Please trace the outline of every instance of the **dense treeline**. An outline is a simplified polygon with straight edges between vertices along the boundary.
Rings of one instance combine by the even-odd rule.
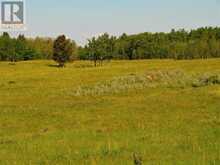
[[[38,38],[38,37],[34,39],[26,39],[24,35],[20,35],[16,38],[11,38],[8,33],[4,32],[2,36],[0,36],[0,60],[3,61],[12,61],[12,62],[25,60],[44,59],[51,59],[52,57],[53,51],[52,53],[53,44],[53,40],[49,38]]]
[[[128,35],[124,34],[117,38],[110,36],[106,33],[96,38],[92,38],[84,48],[79,48],[79,59],[87,59],[100,60],[111,57],[115,59],[169,59],[182,59],[213,58],[220,57],[220,28],[205,27],[207,28],[200,28],[196,30],[187,31],[183,29],[177,31],[173,30],[168,33],[145,33],[134,35]]]
[[[135,35],[131,35],[123,34],[119,37],[111,36],[106,33],[100,36],[89,39],[87,44],[83,47],[77,47],[76,42],[68,40],[67,42],[72,44],[70,50],[73,52],[69,60],[77,59],[86,60],[93,60],[96,66],[98,64],[96,63],[108,59],[181,59],[215,58],[220,57],[220,28],[216,27],[215,28],[209,27],[201,28],[195,30],[187,31],[183,29],[179,30],[173,30],[168,33],[160,32],[162,33],[148,33],[148,32]],[[19,61],[23,60],[46,59],[54,59],[54,54],[56,54],[54,47],[55,40],[51,38],[40,38],[38,37],[33,39],[24,37],[24,35],[20,35],[16,38],[11,38],[7,32],[0,36],[0,61]]]

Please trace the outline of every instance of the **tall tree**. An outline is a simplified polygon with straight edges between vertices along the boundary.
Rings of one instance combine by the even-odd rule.
[[[65,35],[63,35],[59,36],[54,42],[53,51],[53,58],[59,65],[59,67],[64,67],[66,62],[70,60],[73,53],[73,47],[72,42],[68,39],[66,39]]]
[[[115,47],[115,42],[116,38],[112,36],[111,38],[107,33],[104,33],[104,34],[96,38],[94,37],[90,40],[88,40],[88,45],[85,47],[88,49],[89,53],[90,59],[94,61],[94,65],[97,66],[98,61],[99,62],[101,66],[104,60],[108,59],[108,60],[112,58],[114,53]]]

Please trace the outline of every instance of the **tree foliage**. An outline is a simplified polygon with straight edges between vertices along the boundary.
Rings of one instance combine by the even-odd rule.
[[[90,38],[85,46],[78,47],[76,43],[61,36],[55,41],[51,38],[35,37],[37,38],[27,38],[23,35],[20,35],[16,38],[12,38],[8,33],[4,32],[0,37],[0,61],[10,61],[14,62],[23,60],[46,59],[53,59],[64,64],[66,61],[70,61],[76,58],[84,60],[93,60],[95,66],[102,65],[104,60],[117,59],[127,59],[131,60],[136,59],[174,59],[178,60],[183,59],[197,59],[216,58],[220,57],[220,27],[206,27],[188,31],[183,29],[177,30],[172,29],[169,33],[148,33],[150,32],[132,35],[123,34],[119,37],[111,36],[106,33],[97,37]],[[63,40],[61,43],[57,44],[58,40]]]
[[[97,38],[93,37],[92,39],[88,40],[88,47],[87,45],[83,51],[81,47],[80,53],[81,59],[82,57],[85,59],[89,59],[93,61],[94,61],[94,65],[97,66],[97,62],[99,62],[100,66],[104,60],[113,58],[113,55],[115,47],[115,43],[116,39],[115,37],[111,37],[106,33]]]
[[[25,37],[24,35],[20,35],[16,38],[11,38],[8,33],[3,33],[2,37],[1,35],[0,38],[0,60],[3,61],[9,61],[14,62],[18,61],[27,60],[37,59],[37,51],[30,47],[28,43],[29,42]]]
[[[130,59],[128,60],[137,59],[180,59],[215,58],[220,57],[220,28],[204,27],[206,28],[200,28],[195,30],[187,31],[183,29],[177,30],[172,29],[170,33],[148,33],[148,32],[135,35],[128,35],[124,34],[118,37],[112,37],[107,34],[102,35],[97,38],[92,38],[84,48],[80,48],[79,55],[79,59],[85,59],[86,55],[92,55],[93,59],[95,60],[99,59],[107,54],[115,59]],[[105,48],[112,47],[111,51]]]
[[[51,38],[44,38],[40,37],[32,38],[27,38],[23,35],[20,35],[16,38],[11,38],[9,34],[5,32],[0,37],[0,61],[9,61],[13,62],[20,61],[28,60],[41,59],[52,59],[53,57],[53,52],[54,40]],[[71,55],[68,59],[69,60],[73,60],[73,57],[76,57],[77,50],[77,46],[75,42],[73,41],[68,40],[69,46],[70,46],[69,51],[71,48],[73,52]]]
[[[53,60],[55,60],[59,65],[59,67],[64,67],[66,62],[71,60],[73,53],[73,43],[63,35],[59,36],[54,42],[53,51]]]

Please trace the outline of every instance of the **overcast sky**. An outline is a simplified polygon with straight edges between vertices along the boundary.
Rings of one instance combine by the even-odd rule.
[[[25,35],[34,37],[37,36],[45,36],[54,37],[60,34],[65,34],[69,37],[77,41],[78,44],[84,44],[87,38],[106,32],[107,32],[113,35],[119,35],[124,32],[130,34],[149,31],[152,32],[169,31],[173,28],[177,29],[182,28],[190,29],[205,26],[220,26],[220,0],[26,0],[27,16],[27,23],[28,29],[25,33]]]

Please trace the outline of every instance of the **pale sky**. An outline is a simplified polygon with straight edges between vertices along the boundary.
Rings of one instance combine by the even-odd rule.
[[[220,26],[220,0],[26,0],[27,16],[27,25],[28,29],[24,34],[31,37],[42,36],[55,37],[60,34],[64,34],[74,40],[79,44],[85,44],[87,38],[106,32],[112,35],[119,35],[125,32],[129,34],[144,32],[159,32],[163,31],[165,32],[169,31],[173,28],[177,29],[182,28],[186,28],[187,30],[204,26]]]

